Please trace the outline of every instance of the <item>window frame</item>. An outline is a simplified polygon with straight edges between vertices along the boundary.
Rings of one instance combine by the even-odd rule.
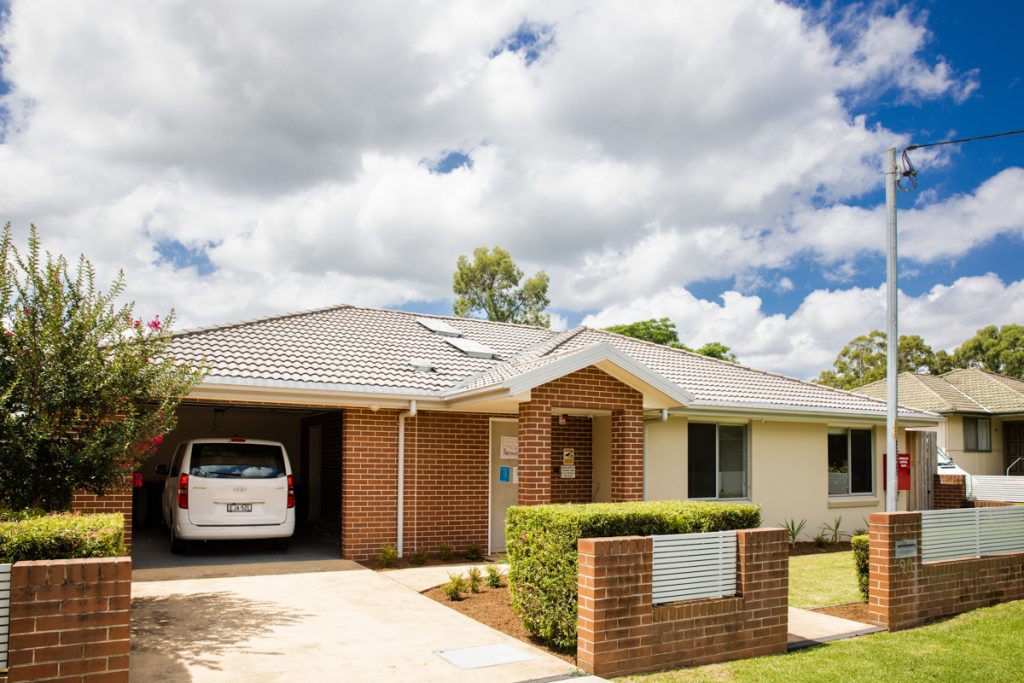
[[[750,449],[749,445],[750,431],[748,423],[722,422],[717,422],[701,420],[689,420],[687,426],[687,500],[712,501],[736,501],[749,500],[750,492]],[[696,424],[715,425],[715,487],[716,495],[712,497],[690,497],[689,465],[692,454],[690,447],[689,427]],[[743,489],[741,496],[731,497],[724,497],[720,495],[722,490],[721,479],[721,439],[720,430],[721,426],[730,427],[737,427],[743,430],[742,446],[743,450]]]
[[[828,498],[867,496],[876,495],[877,487],[875,441],[874,428],[828,426],[827,436],[844,434],[846,438],[846,493],[833,493],[829,481],[826,489]],[[867,432],[869,436],[868,440],[869,450],[868,454],[870,479],[871,485],[868,491],[852,491],[853,481],[853,431],[860,431]],[[831,474],[828,459],[828,437],[826,443],[826,475]]]
[[[962,434],[964,451],[971,452],[989,453],[992,452],[992,421],[990,417],[976,416],[964,416],[962,419]],[[981,438],[980,440],[982,422],[986,425],[987,448],[981,448]],[[973,431],[973,446],[968,446],[968,431],[967,427],[968,421],[974,424]]]

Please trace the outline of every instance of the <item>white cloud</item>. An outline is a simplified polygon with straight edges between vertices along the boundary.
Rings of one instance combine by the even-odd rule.
[[[853,37],[846,47],[798,8],[779,2],[696,3],[599,1],[582,6],[533,1],[487,4],[260,2],[149,3],[114,0],[82,6],[49,0],[15,0],[0,42],[8,53],[3,70],[13,89],[0,100],[12,118],[0,151],[0,207],[22,232],[35,221],[50,249],[90,255],[106,274],[125,267],[132,296],[148,309],[178,308],[183,324],[201,324],[340,302],[384,306],[448,296],[455,257],[483,244],[508,247],[527,273],[543,267],[552,275],[552,303],[564,311],[598,308],[704,278],[735,277],[746,292],[763,284],[759,268],[783,268],[808,249],[830,262],[876,248],[874,227],[837,235],[826,226],[858,227],[874,215],[839,205],[877,187],[880,151],[907,138],[852,114],[846,98],[892,87],[915,99],[967,96],[975,76],[958,74],[944,61],[921,57],[928,30],[906,11],[847,18],[843,30]],[[981,205],[1012,193],[1021,180],[1012,174],[984,184],[976,197],[937,201],[906,213],[907,244],[934,259],[977,244],[959,233],[935,246],[914,225],[914,211],[949,234],[956,219],[939,215],[956,201],[958,219],[980,224],[980,236],[1016,229]],[[531,65],[516,51],[489,56],[524,20],[550,28],[551,43]],[[217,272],[205,276],[161,262],[154,245],[172,239],[206,251]],[[421,163],[450,149],[470,154],[473,166],[439,176]]]
[[[598,327],[666,316],[675,322],[682,341],[690,345],[699,345],[711,340],[721,341],[732,347],[744,364],[809,379],[830,366],[842,346],[854,337],[874,329],[885,329],[885,285],[875,288],[853,288],[845,290],[818,290],[810,293],[791,315],[765,315],[760,297],[726,291],[720,303],[699,299],[683,288],[674,288],[608,307],[584,319],[583,324]],[[952,349],[985,325],[1014,323],[1024,319],[1024,280],[1004,284],[995,274],[961,278],[948,285],[939,284],[919,296],[900,295],[900,334],[919,334],[935,349]]]

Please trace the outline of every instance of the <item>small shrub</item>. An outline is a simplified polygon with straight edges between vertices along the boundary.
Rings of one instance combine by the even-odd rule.
[[[798,522],[793,518],[788,520],[782,525],[786,530],[789,537],[789,544],[794,547],[807,524],[807,519],[802,519]]]
[[[859,588],[863,599],[868,600],[869,584],[869,571],[870,549],[869,536],[865,535],[856,535],[851,538],[851,542],[858,579]]]
[[[495,565],[488,565],[486,568],[486,584],[491,588],[500,588],[502,585],[502,573],[500,568]]]
[[[449,581],[442,585],[442,590],[449,601],[457,601],[462,599],[463,595],[467,588],[467,583],[461,574],[449,573]]]
[[[478,567],[471,567],[467,572],[469,590],[473,593],[480,593],[480,587],[483,581],[482,572]]]
[[[464,557],[466,560],[474,562],[479,561],[483,558],[483,554],[479,545],[477,544],[469,544],[464,553]]]
[[[835,544],[840,542],[844,534],[841,529],[842,517],[837,517],[832,525],[827,524],[827,523],[822,526],[822,534],[828,539],[830,543]]]
[[[427,557],[425,553],[421,552],[414,552],[409,555],[409,563],[414,566],[421,566],[425,565],[427,561]]]
[[[816,547],[823,548],[827,546],[828,540],[824,533],[820,533],[813,538]]]
[[[446,562],[450,560],[452,556],[453,551],[451,546],[446,544],[441,544],[437,549],[437,554],[440,560]]]
[[[513,606],[530,632],[558,648],[570,649],[576,646],[578,559],[578,539],[617,536],[666,534],[717,531],[758,527],[760,523],[760,509],[757,505],[684,501],[645,501],[647,502],[512,506],[506,514],[507,555],[509,562],[508,585]]]
[[[40,515],[30,511],[21,511],[13,513],[5,513],[4,517],[12,521],[0,521],[0,563],[11,563],[30,560],[39,560],[114,557],[125,555],[124,534],[124,518],[120,513],[106,514],[62,514]]]
[[[391,544],[387,544],[382,547],[379,557],[379,563],[381,567],[390,567],[394,565],[398,558],[397,548]]]

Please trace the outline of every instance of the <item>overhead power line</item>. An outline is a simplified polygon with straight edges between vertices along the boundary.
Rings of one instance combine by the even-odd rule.
[[[902,152],[901,165],[897,186],[901,191],[911,191],[917,188],[917,172],[909,157],[908,152],[919,149],[939,146],[950,145],[1009,136],[1024,134],[1024,129],[966,138],[947,140],[907,146]]]

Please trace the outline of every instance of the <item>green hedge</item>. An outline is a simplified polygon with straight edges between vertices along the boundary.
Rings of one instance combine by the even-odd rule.
[[[9,521],[0,521],[0,563],[12,563],[17,561],[121,556],[127,553],[124,543],[124,517],[119,513],[107,514],[75,514],[29,515],[13,514],[4,517],[23,517]]]
[[[649,502],[570,505],[516,506],[509,508],[506,519],[506,533],[509,587],[513,606],[530,632],[557,648],[572,649],[576,647],[577,593],[577,541],[582,538],[705,532],[759,527],[761,510],[757,505],[682,501],[653,501]]]
[[[853,552],[855,565],[858,578],[859,589],[863,599],[868,600],[870,547],[868,535],[860,535],[851,537],[851,545]]]

